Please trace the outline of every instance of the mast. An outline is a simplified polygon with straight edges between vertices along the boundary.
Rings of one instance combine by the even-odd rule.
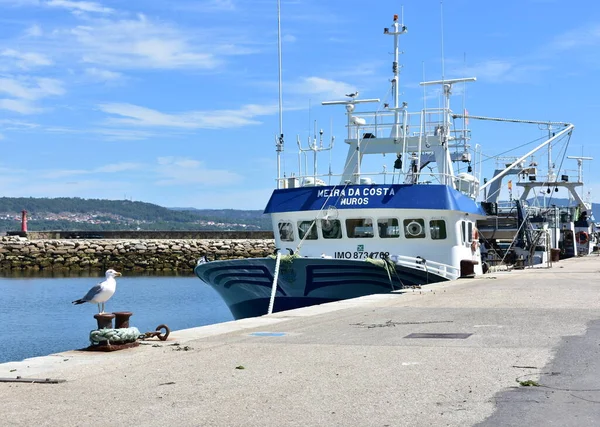
[[[394,104],[393,108],[394,112],[394,125],[392,137],[396,139],[400,137],[400,118],[399,95],[399,78],[400,74],[399,57],[400,53],[399,46],[399,35],[407,33],[407,27],[402,23],[398,23],[398,15],[394,14],[393,18],[392,31],[388,28],[384,28],[384,34],[394,36],[394,58],[392,66],[393,76],[392,82],[393,88]]]
[[[547,181],[550,182],[555,181],[554,171],[552,155],[552,144],[548,144],[548,174]],[[548,138],[552,137],[552,124],[548,125]],[[548,189],[550,188],[548,185]]]
[[[282,58],[281,35],[281,25],[280,0],[277,0],[277,10],[278,32],[278,90],[279,94],[278,98],[279,110],[279,135],[276,141],[277,163],[277,189],[281,189],[281,153],[283,152],[284,144],[283,124],[282,107]]]
[[[448,185],[453,185],[452,180],[453,173],[452,166],[448,144],[450,137],[451,116],[450,99],[452,92],[452,88],[454,84],[476,81],[476,77],[472,77],[468,78],[448,79],[422,82],[419,84],[423,86],[437,85],[441,85],[442,87],[444,99],[443,116],[443,124],[439,130],[438,128],[438,133],[443,151],[443,158],[435,160],[440,163],[441,183]]]

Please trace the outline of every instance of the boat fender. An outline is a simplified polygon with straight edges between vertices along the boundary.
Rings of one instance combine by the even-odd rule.
[[[478,229],[474,227],[473,229],[472,236],[471,248],[472,252],[475,252],[479,246],[479,234]]]
[[[576,234],[576,239],[577,243],[584,244],[588,243],[589,239],[588,233],[584,231],[581,231]]]

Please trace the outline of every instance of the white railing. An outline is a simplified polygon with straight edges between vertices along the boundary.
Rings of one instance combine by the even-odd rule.
[[[373,111],[357,112],[354,116],[365,120],[368,123],[358,126],[354,123],[347,124],[349,139],[355,139],[361,137],[358,132],[362,134],[369,133],[378,138],[382,138],[389,137],[392,131],[399,126],[401,131],[399,135],[404,136],[435,135],[437,130],[442,125],[448,125],[444,119],[447,115],[447,111],[443,109],[429,109],[424,112],[415,112],[411,113],[405,112],[400,112],[400,122],[396,124],[394,111]],[[469,130],[463,129],[459,131],[451,129],[452,134],[464,133]]]
[[[415,174],[408,172],[389,172],[385,171],[375,172],[365,172],[361,171],[360,176],[355,176],[355,182],[341,182],[342,174],[314,174],[293,176],[280,179],[278,188],[292,188],[334,185],[339,185],[341,186],[353,184],[371,185],[378,184],[403,184],[407,183],[412,184],[440,184],[441,182],[453,180],[455,189],[470,197],[476,198],[479,193],[479,182],[473,179],[471,174],[465,176],[426,172],[422,172]],[[378,183],[377,177],[381,179]],[[411,177],[416,179],[406,179]]]
[[[449,280],[457,280],[460,276],[460,269],[456,267],[434,261],[426,260],[422,258],[399,255],[393,255],[389,257],[398,265],[431,273],[448,279]]]

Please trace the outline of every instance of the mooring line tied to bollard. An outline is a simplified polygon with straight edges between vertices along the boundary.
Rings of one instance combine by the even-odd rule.
[[[94,330],[90,332],[90,342],[94,345],[98,345],[105,342],[109,345],[112,343],[117,344],[122,344],[134,342],[139,338],[141,334],[139,330],[133,326],[129,328],[125,328],[113,329],[109,328]]]
[[[91,331],[89,337],[91,344],[86,350],[101,351],[108,351],[110,352],[123,349],[135,347],[139,345],[139,341],[146,340],[155,337],[162,341],[166,341],[170,334],[170,329],[166,324],[161,324],[153,331],[142,333],[135,327],[121,328],[104,328]]]

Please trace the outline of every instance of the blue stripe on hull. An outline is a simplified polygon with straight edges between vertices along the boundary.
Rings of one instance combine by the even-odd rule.
[[[397,184],[382,185],[361,185],[304,187],[285,189],[279,189],[274,191],[265,209],[264,213],[295,212],[302,211],[319,210],[325,207],[333,206],[339,209],[379,209],[383,208],[394,209],[446,210],[466,212],[473,214],[485,215],[480,205],[472,199],[449,186],[437,184],[423,185]]]
[[[391,279],[383,268],[364,261],[323,259],[319,258],[298,258],[291,261],[282,260],[277,288],[275,305],[276,311],[280,311],[379,293],[386,293],[407,286],[433,283],[446,280],[445,278],[423,271],[410,268],[397,266],[395,275],[392,271]],[[216,290],[227,304],[236,319],[264,315],[267,311],[272,288],[275,260],[271,258],[258,258],[211,262],[199,265],[194,269],[197,276]]]

